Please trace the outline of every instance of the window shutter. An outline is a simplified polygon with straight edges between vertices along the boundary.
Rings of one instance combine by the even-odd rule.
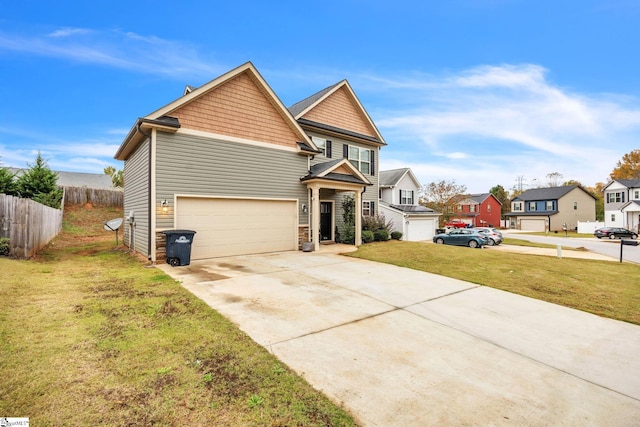
[[[370,203],[370,212],[371,216],[374,216],[375,214],[375,203],[376,202],[372,201]]]
[[[343,158],[348,158],[348,154],[349,148],[347,144],[346,144],[344,145],[343,146]]]
[[[326,158],[331,158],[332,156],[332,141],[330,140],[326,140],[325,147],[325,154]]]
[[[371,160],[370,167],[370,171],[372,176],[375,176],[375,151],[373,150],[371,150],[370,157],[370,162]]]

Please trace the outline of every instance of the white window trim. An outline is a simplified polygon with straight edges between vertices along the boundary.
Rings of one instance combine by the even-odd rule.
[[[348,149],[348,159],[361,173],[371,174],[371,150],[352,145],[349,145],[347,151]],[[352,156],[352,149],[358,149],[358,157],[357,159]],[[369,160],[362,160],[363,152],[366,152],[369,157]],[[363,171],[362,164],[367,164],[368,166],[367,171]]]

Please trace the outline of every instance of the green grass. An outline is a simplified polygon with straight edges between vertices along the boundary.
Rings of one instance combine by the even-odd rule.
[[[0,257],[0,297],[3,307],[0,314],[0,416],[28,416],[33,425],[116,426],[136,425],[313,426],[348,426],[356,424],[350,416],[236,327],[157,269],[146,267],[140,260],[125,253],[122,247],[114,251],[114,234],[102,231],[102,221],[122,214],[117,211],[72,209],[65,213],[64,231],[38,259],[26,261]]]
[[[355,257],[392,264],[463,280],[558,304],[603,316],[640,325],[640,266],[630,263],[549,257],[493,251],[489,248],[479,249],[403,241],[390,241],[363,245],[355,252],[347,254]]]
[[[553,244],[549,244],[529,241],[527,240],[512,238],[503,238],[503,244],[508,245],[512,245],[530,247],[551,248],[556,249],[557,245]],[[571,247],[561,246],[562,250],[584,250],[586,249],[575,248]]]

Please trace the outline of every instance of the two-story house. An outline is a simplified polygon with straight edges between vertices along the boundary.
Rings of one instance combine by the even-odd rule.
[[[408,168],[380,171],[379,182],[380,212],[392,225],[392,231],[398,231],[402,233],[402,240],[415,241],[431,240],[435,234],[440,214],[418,203],[418,192],[421,186],[413,172]]]
[[[479,193],[481,194],[457,195],[451,204],[453,211],[450,219],[461,221],[475,227],[499,227],[501,223],[501,202],[491,193]]]
[[[510,220],[510,228],[531,231],[561,231],[565,227],[570,230],[576,229],[579,221],[595,221],[595,197],[579,185],[531,189],[524,192],[513,199],[511,203],[511,212],[505,214]]]
[[[603,188],[604,196],[604,200],[605,226],[612,227],[621,227],[630,229],[635,231],[639,231],[640,223],[640,179],[632,179],[628,180],[614,180],[610,182]]]
[[[116,153],[115,158],[124,161],[124,206],[126,218],[124,240],[133,250],[146,256],[153,262],[164,260],[164,231],[171,229],[187,229],[197,231],[192,246],[192,259],[293,250],[299,249],[302,242],[311,241],[316,251],[321,241],[332,241],[342,221],[342,202],[345,194],[353,195],[355,202],[355,244],[361,244],[361,216],[375,214],[378,197],[378,177],[379,151],[386,143],[347,81],[343,80],[287,108],[283,104],[250,61],[197,88],[188,87],[181,97],[136,121]]]

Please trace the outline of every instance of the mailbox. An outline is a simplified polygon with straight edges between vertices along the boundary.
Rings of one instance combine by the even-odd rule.
[[[638,246],[640,243],[639,241],[635,240],[628,240],[622,239],[621,241],[621,245],[636,246]]]

